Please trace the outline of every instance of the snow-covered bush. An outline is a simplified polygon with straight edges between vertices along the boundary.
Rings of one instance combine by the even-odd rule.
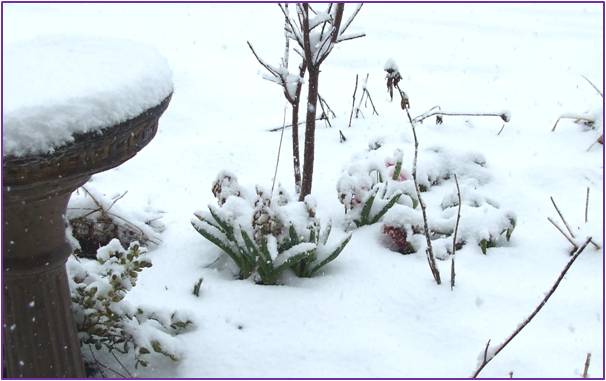
[[[98,250],[96,260],[70,256],[67,265],[74,314],[81,345],[89,345],[98,350],[104,349],[110,352],[118,352],[122,354],[134,352],[135,366],[147,366],[149,362],[148,356],[153,352],[161,354],[175,361],[179,359],[180,353],[175,336],[193,325],[192,321],[178,312],[157,311],[148,307],[135,306],[125,300],[126,294],[136,285],[138,273],[152,265],[144,248],[133,242],[126,251],[116,238],[107,245]]]
[[[71,198],[67,209],[66,218],[71,229],[71,235],[79,242],[78,255],[94,259],[99,248],[108,244],[112,239],[117,238],[123,246],[127,247],[135,241],[151,249],[161,243],[160,234],[164,229],[164,225],[160,222],[161,214],[157,211],[149,209],[138,211],[127,210],[120,207],[120,200],[126,193],[112,197],[108,197],[97,189],[91,184],[87,184],[77,190]]]
[[[473,244],[479,246],[483,254],[487,254],[487,248],[497,247],[510,240],[516,225],[516,217],[512,211],[501,209],[497,202],[483,195],[472,186],[462,188],[462,198],[461,217],[457,237],[457,250],[466,244]],[[418,251],[424,247],[425,239],[423,232],[421,211],[404,207],[394,208],[384,220],[383,231],[388,246],[403,254],[410,254]],[[458,195],[455,191],[444,196],[440,206],[442,210],[439,215],[431,214],[428,221],[434,255],[439,259],[446,259],[452,252],[452,237],[455,228],[458,210]],[[474,179],[466,179],[471,184],[475,183]]]
[[[279,282],[281,274],[288,269],[292,269],[296,275],[309,278],[338,256],[350,240],[351,234],[336,244],[327,244],[331,228],[330,222],[323,231],[316,215],[316,206],[314,201],[309,195],[303,202],[292,201],[286,191],[279,187],[276,197],[272,199],[271,194],[257,185],[254,196],[247,193],[238,183],[235,175],[227,172],[221,172],[213,185],[213,193],[217,199],[219,205],[208,205],[208,212],[202,211],[194,213],[196,218],[191,221],[193,226],[200,234],[218,247],[231,258],[239,270],[239,279],[245,279],[254,275],[256,281],[263,284],[275,284]]]
[[[412,178],[404,164],[402,151],[398,149],[384,160],[386,147],[382,143],[375,143],[376,139],[369,143],[369,150],[355,156],[348,164],[337,184],[339,199],[345,208],[347,227],[358,227],[383,221],[382,231],[385,244],[395,251],[405,254],[410,254],[424,249],[427,243],[424,234],[422,211],[418,207],[418,202]],[[503,209],[492,199],[482,196],[478,189],[490,182],[492,177],[483,154],[471,152],[461,153],[441,147],[432,147],[424,150],[417,168],[417,180],[421,189],[426,192],[431,192],[433,187],[451,181],[453,192],[444,197],[439,213],[429,213],[428,222],[431,241],[436,258],[445,259],[452,251],[452,238],[456,221],[458,199],[452,179],[455,173],[464,184],[463,195],[462,217],[457,238],[457,249],[467,243],[477,244],[485,255],[488,248],[498,246],[511,237],[516,221],[513,212]]]
[[[479,246],[485,255],[488,248],[499,246],[503,239],[509,241],[516,225],[516,216],[512,211],[501,209],[499,204],[494,200],[483,195],[473,188],[463,188],[462,193],[462,200],[461,213],[462,217],[460,223],[458,237],[458,244],[471,243]],[[456,192],[452,192],[444,197],[441,204],[443,210],[442,214],[431,227],[434,231],[447,235],[452,235],[458,207],[458,198]]]
[[[351,161],[337,183],[337,188],[339,200],[344,205],[348,225],[358,227],[376,223],[397,203],[415,208],[418,201],[414,191],[414,184],[408,174],[403,168],[403,153],[400,149],[396,149],[393,156],[383,160],[379,160],[378,148],[360,156]]]

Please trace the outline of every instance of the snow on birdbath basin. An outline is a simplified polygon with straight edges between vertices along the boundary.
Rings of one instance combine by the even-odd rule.
[[[3,99],[3,227],[3,340],[4,363],[8,377],[84,377],[79,341],[72,317],[65,262],[72,249],[66,241],[64,214],[71,192],[86,182],[92,174],[114,167],[131,158],[155,136],[160,116],[168,106],[173,89],[171,72],[165,59],[151,48],[123,40],[65,37],[60,36],[21,42],[4,48]]]

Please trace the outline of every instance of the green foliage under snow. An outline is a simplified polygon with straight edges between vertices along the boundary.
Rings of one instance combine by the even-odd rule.
[[[126,295],[137,283],[138,274],[145,269],[152,266],[144,248],[133,242],[126,251],[116,238],[107,245],[99,249],[95,260],[73,257],[68,260],[69,281],[75,319],[81,345],[88,346],[92,349],[125,354],[134,352],[135,366],[148,366],[150,353],[159,353],[177,362],[180,356],[175,336],[194,325],[191,320],[177,312],[156,311],[145,307],[135,307],[125,300]]]

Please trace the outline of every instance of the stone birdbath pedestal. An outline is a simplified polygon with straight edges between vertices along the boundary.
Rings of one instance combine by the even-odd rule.
[[[2,225],[2,301],[3,367],[7,377],[85,377],[78,335],[72,315],[70,292],[64,263],[73,250],[66,238],[65,212],[71,193],[86,182],[92,174],[115,167],[131,158],[155,136],[160,116],[168,106],[173,88],[170,70],[164,58],[153,49],[129,41],[64,37],[52,37],[5,46],[3,98]]]

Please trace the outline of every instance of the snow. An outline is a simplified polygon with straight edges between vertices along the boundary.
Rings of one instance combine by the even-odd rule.
[[[18,156],[47,153],[74,140],[74,134],[96,131],[127,120],[158,104],[173,91],[171,71],[166,60],[153,48],[126,40],[102,38],[63,36],[40,37],[8,44],[4,47],[4,64],[3,155]]]
[[[106,37],[123,37],[156,47],[172,64],[177,91],[160,124],[158,135],[142,152],[119,168],[92,177],[95,188],[109,195],[129,192],[114,206],[135,213],[150,206],[163,211],[162,245],[148,253],[154,266],[142,272],[127,299],[136,305],[190,311],[197,328],[174,338],[183,356],[179,364],[155,357],[149,368],[130,369],[137,377],[470,377],[489,338],[496,347],[533,311],[569,259],[570,245],[545,218],[559,219],[548,197],[553,195],[580,242],[588,234],[603,245],[603,146],[587,149],[602,132],[563,119],[554,133],[549,130],[561,114],[603,114],[602,100],[580,75],[602,85],[602,9],[600,4],[365,4],[352,27],[366,31],[367,37],[340,44],[323,63],[319,91],[337,114],[331,129],[317,123],[313,195],[317,202],[317,217],[323,222],[332,220],[331,242],[346,236],[344,208],[338,198],[337,183],[346,168],[385,168],[385,158],[401,149],[404,169],[410,174],[415,143],[405,114],[386,94],[383,65],[392,56],[404,75],[399,85],[410,97],[412,118],[439,104],[443,110],[508,110],[512,117],[498,137],[503,121],[498,118],[444,117],[444,123],[436,126],[432,117],[416,128],[420,144],[418,175],[428,181],[457,170],[463,201],[460,231],[484,226],[484,219],[471,213],[473,201],[483,205],[476,210],[497,221],[510,210],[518,221],[510,241],[483,253],[476,244],[467,244],[456,252],[456,286],[452,292],[449,285],[450,260],[436,260],[444,282],[438,287],[430,274],[424,252],[402,256],[385,246],[380,224],[355,229],[345,250],[313,278],[285,277],[281,286],[259,286],[251,280],[235,280],[229,260],[219,259],[220,250],[200,236],[189,224],[193,212],[217,202],[210,189],[219,171],[229,170],[254,201],[254,183],[271,188],[280,134],[265,131],[282,123],[285,98],[281,89],[259,77],[259,66],[246,45],[247,38],[272,63],[283,55],[283,16],[275,5],[167,4],[130,5],[4,4],[4,38],[12,42],[45,33],[102,34]],[[592,352],[590,377],[603,377],[603,253],[590,245],[578,258],[550,300],[527,328],[483,370],[480,376],[533,378],[580,377],[586,353]],[[456,212],[456,187],[451,176],[423,193],[429,218],[452,228]],[[348,121],[355,76],[370,73],[367,87],[380,115]],[[290,135],[286,129],[276,180],[290,193],[294,189]],[[409,205],[400,205],[385,221],[418,223],[418,216]],[[241,205],[227,203],[223,206],[249,220]],[[203,276],[201,297],[192,296],[192,287]],[[586,187],[590,187],[588,224],[584,218]],[[434,245],[443,253],[451,249],[452,239]],[[424,248],[424,237],[416,234],[413,246]],[[346,143],[339,143],[338,129],[348,137]],[[99,361],[114,364],[111,355]],[[307,104],[301,103],[302,122]]]

